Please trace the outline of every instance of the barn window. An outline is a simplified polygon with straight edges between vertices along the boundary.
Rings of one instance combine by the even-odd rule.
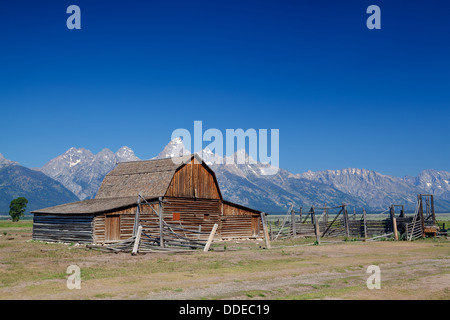
[[[210,216],[210,214],[209,213],[205,213],[204,215],[204,219],[208,220]]]
[[[180,214],[179,212],[175,212],[174,211],[172,220],[175,221],[180,221]]]

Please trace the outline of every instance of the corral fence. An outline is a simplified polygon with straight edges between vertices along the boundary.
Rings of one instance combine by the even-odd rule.
[[[369,219],[364,209],[362,215],[349,215],[346,204],[333,207],[311,207],[309,211],[304,212],[302,207],[295,211],[291,206],[282,221],[273,221],[269,226],[271,240],[278,240],[291,238],[312,237],[320,238],[335,237],[360,238],[365,238],[386,235],[390,235],[393,231],[392,222],[390,218],[381,219],[377,217],[376,219]]]
[[[311,207],[308,212],[304,212],[302,207],[295,211],[292,204],[282,220],[271,221],[269,224],[269,232],[271,240],[276,240],[306,237],[315,237],[319,243],[321,238],[339,237],[372,240],[394,237],[396,239],[415,240],[424,237],[429,234],[436,235],[438,229],[434,211],[434,201],[432,195],[419,195],[414,214],[407,216],[405,212],[405,206],[393,204],[385,210],[376,214],[367,214],[363,207],[361,214],[356,214],[356,210],[350,215],[345,204],[333,207]],[[400,208],[400,213],[395,211]]]

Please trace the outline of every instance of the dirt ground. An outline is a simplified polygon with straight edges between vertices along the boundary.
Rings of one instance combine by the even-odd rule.
[[[31,241],[31,228],[2,228],[0,232],[0,299],[158,299],[182,300],[219,299],[271,299],[352,299],[375,300],[397,299],[450,300],[450,242],[447,238],[427,239],[413,242],[395,241],[362,242],[358,241],[339,241],[312,245],[309,239],[287,242],[273,242],[271,250],[263,249],[263,242],[237,242],[215,243],[209,253],[198,251],[183,254],[165,253],[150,253],[133,256],[127,253],[108,253],[87,249],[83,246],[60,244],[49,244]],[[81,289],[67,289],[68,274],[66,269],[71,265],[77,265],[81,271]],[[367,268],[373,265],[380,267],[380,288],[371,290],[367,287],[367,280],[373,273],[367,273]]]

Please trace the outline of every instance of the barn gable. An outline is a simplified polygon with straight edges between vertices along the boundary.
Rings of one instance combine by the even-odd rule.
[[[175,162],[172,158],[142,161],[126,162],[121,163],[105,177],[95,199],[111,198],[116,197],[136,197],[139,193],[143,196],[149,198],[168,196],[175,197],[185,197],[200,198],[221,199],[220,190],[214,173],[201,159],[198,155],[191,155],[177,158]]]
[[[189,162],[179,167],[173,176],[165,194],[166,197],[182,197],[208,199],[222,199],[218,183],[214,173],[204,162],[200,162],[198,158],[193,156]]]

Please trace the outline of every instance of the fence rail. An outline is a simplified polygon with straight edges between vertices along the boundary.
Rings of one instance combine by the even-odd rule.
[[[393,205],[386,210],[375,216],[369,217],[366,213],[364,209],[359,219],[355,212],[350,217],[345,204],[340,206],[316,208],[312,207],[305,215],[302,211],[301,207],[297,212],[291,206],[281,222],[278,220],[269,224],[270,236],[271,240],[278,240],[290,238],[307,237],[318,237],[322,238],[329,237],[340,237],[369,239],[377,239],[394,236],[398,240],[398,233],[406,237],[407,240],[413,240],[425,237],[424,226],[435,225],[435,221],[434,214],[425,216],[420,209],[421,199],[419,194],[419,202],[413,217],[406,217],[403,208],[399,217],[395,219],[395,207],[400,207],[397,205]],[[380,218],[380,214],[391,213],[385,218]]]

